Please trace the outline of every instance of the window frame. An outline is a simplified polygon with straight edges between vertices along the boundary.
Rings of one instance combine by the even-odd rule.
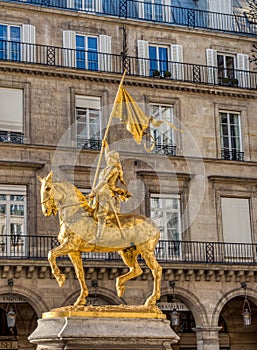
[[[220,110],[219,113],[220,133],[220,137],[221,155],[222,159],[227,159],[226,156],[226,152],[228,151],[229,160],[242,160],[240,156],[243,156],[243,146],[242,133],[241,120],[241,116],[239,112],[235,112],[223,110]],[[231,124],[230,120],[232,115],[237,115],[238,117],[238,123],[233,125],[238,127],[238,129],[239,149],[235,148],[232,147],[233,132],[232,131],[233,124]],[[226,114],[227,116],[227,125],[228,135],[223,135],[222,133],[222,129],[221,114]],[[224,137],[227,136],[229,145],[228,144],[228,148],[224,146]],[[224,154],[222,157],[222,152],[224,152]],[[235,152],[235,155],[233,155],[233,152]]]
[[[97,96],[82,95],[76,94],[75,97],[75,133],[76,145],[78,148],[89,148],[98,149],[101,147],[102,133],[102,128],[101,105],[101,98]],[[88,107],[78,107],[76,97],[80,98],[85,100],[85,104],[88,99],[92,100],[99,104],[98,115],[98,121],[99,137],[93,138],[94,135],[90,135],[90,118],[91,114],[89,113],[94,112],[98,110]],[[81,137],[79,137],[78,130],[78,126],[83,124],[85,125],[82,131],[86,130],[86,135]],[[85,116],[84,114],[85,122],[86,123],[80,122],[79,123],[78,113],[79,109],[81,111],[85,111]],[[84,137],[85,141],[85,145],[87,143],[86,147],[83,146],[81,147],[79,143],[80,138],[82,141]],[[95,144],[96,146],[93,145]]]
[[[6,205],[5,220],[5,226],[5,232],[0,232],[2,251],[3,255],[14,256],[22,254],[22,255],[26,254],[26,250],[27,248],[25,242],[28,233],[27,220],[28,222],[27,204],[28,200],[27,191],[27,187],[24,185],[8,185],[0,184],[0,193],[6,196],[8,199],[4,200],[0,199],[0,205]],[[11,228],[12,220],[14,220],[13,224],[15,224],[15,218],[11,218],[11,205],[23,205],[23,211],[22,220],[23,232],[20,234],[12,233]],[[24,196],[24,201],[19,201],[11,200],[11,196]]]
[[[76,67],[80,69],[84,69],[94,71],[98,71],[99,65],[99,38],[96,36],[83,34],[79,33],[75,33],[75,37],[76,57]],[[84,51],[82,48],[78,50],[77,39],[80,37],[84,39]],[[96,40],[96,48],[93,50],[89,49],[89,40],[92,39]],[[91,54],[96,55],[97,60],[90,62],[89,58]],[[78,61],[78,55],[79,51],[84,56],[84,60],[82,61],[83,60]],[[92,68],[91,69],[90,64],[96,65],[96,67]],[[79,61],[83,62],[83,66],[80,66]]]
[[[16,61],[20,61],[21,59],[21,52],[22,32],[22,26],[10,24],[8,24],[0,22],[0,26],[5,26],[7,30],[7,34],[6,39],[0,37],[0,40],[4,40],[2,44],[4,45],[4,41],[6,41],[6,48],[2,48],[2,53],[0,49],[0,59],[7,60]],[[19,29],[19,40],[13,40],[11,37],[11,29],[14,28]],[[12,55],[13,50],[14,52],[13,47],[17,46],[18,50],[15,50],[14,56]]]

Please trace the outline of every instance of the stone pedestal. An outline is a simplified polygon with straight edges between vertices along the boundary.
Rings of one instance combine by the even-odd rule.
[[[106,317],[103,313],[100,315],[80,316],[73,313],[71,316],[59,317],[54,317],[56,314],[50,314],[48,318],[39,319],[37,329],[30,335],[29,339],[31,343],[37,344],[37,350],[80,350],[84,349],[89,350],[124,350],[128,349],[133,350],[165,350],[172,349],[171,344],[176,343],[180,338],[174,333],[170,327],[170,322],[163,318],[140,317],[131,314],[128,318],[123,312],[120,318],[118,313],[113,317]]]

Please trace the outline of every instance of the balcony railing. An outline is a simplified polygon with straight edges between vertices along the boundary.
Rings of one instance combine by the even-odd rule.
[[[1,131],[0,129],[0,142],[9,143],[22,144],[23,142],[24,135],[21,133],[5,131]]]
[[[92,14],[112,16],[129,19],[162,23],[169,25],[175,25],[184,26],[192,28],[198,28],[242,34],[253,35],[257,34],[257,25],[249,20],[244,14],[235,15],[212,12],[195,8],[185,8],[161,4],[157,4],[151,1],[121,0],[112,1],[110,0],[92,0],[88,1],[76,0],[3,0],[9,2],[14,2],[39,6],[55,8]]]
[[[74,69],[81,71],[105,72],[107,73],[122,74],[124,70],[124,56],[121,55],[91,52],[44,45],[22,43],[0,40],[0,61],[6,61],[25,64],[32,64],[51,67],[60,67]],[[126,56],[126,66],[128,74],[132,76],[153,77],[153,73],[152,66],[161,66],[163,70],[159,72],[157,79],[187,82],[197,84],[204,84],[226,86],[235,88],[252,89],[256,90],[257,86],[257,72],[240,70],[233,69],[233,77],[228,84],[225,81],[226,79],[220,76],[218,67],[196,64],[167,61],[156,61],[146,58],[141,58],[130,56]],[[10,47],[12,47],[12,51],[10,53]],[[16,46],[12,46],[13,42]]]
[[[198,264],[207,264],[248,265],[257,265],[257,244],[237,243],[204,242],[194,241],[168,241],[160,240],[156,249],[156,254],[157,258],[160,262],[173,263]],[[34,259],[47,260],[48,251],[58,246],[59,244],[56,237],[44,236],[32,236],[2,235],[0,238],[0,259]],[[121,260],[120,256],[116,253],[83,253],[82,258],[88,260],[106,260],[110,261]],[[69,258],[65,255],[64,259]]]
[[[102,141],[101,139],[92,139],[78,138],[77,141],[77,147],[79,148],[86,149],[99,150],[101,149]]]
[[[237,150],[233,150],[223,149],[221,151],[221,155],[222,159],[227,160],[243,161],[244,159],[244,152],[241,152]]]

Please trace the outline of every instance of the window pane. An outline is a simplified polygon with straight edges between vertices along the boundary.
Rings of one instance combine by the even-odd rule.
[[[0,201],[6,200],[6,195],[2,194],[0,194]]]
[[[168,70],[168,57],[167,48],[160,47],[159,50],[160,69],[160,70],[162,74],[166,71]]]
[[[78,68],[85,69],[85,38],[84,36],[76,35],[76,64]]]
[[[11,195],[10,198],[11,201],[24,201],[24,199],[25,199],[23,195]]]
[[[97,38],[89,37],[88,38],[88,69],[91,70],[98,70],[98,62],[97,45]]]

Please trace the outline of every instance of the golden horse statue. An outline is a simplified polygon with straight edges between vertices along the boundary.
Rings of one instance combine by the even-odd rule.
[[[79,296],[74,305],[86,305],[86,299],[88,295],[88,290],[85,279],[83,265],[81,255],[82,252],[113,252],[117,251],[125,263],[129,268],[129,272],[116,278],[116,286],[117,294],[120,298],[124,293],[125,289],[125,282],[140,275],[143,272],[137,260],[139,253],[152,273],[154,285],[152,294],[146,299],[145,306],[155,306],[157,301],[160,297],[160,285],[162,273],[162,269],[155,257],[155,248],[160,237],[159,229],[149,219],[142,215],[124,214],[118,214],[119,218],[119,226],[114,218],[109,220],[100,241],[96,243],[91,243],[97,231],[97,222],[90,211],[90,207],[87,205],[86,198],[74,185],[67,181],[54,181],[52,170],[45,178],[39,178],[41,182],[41,201],[42,211],[45,216],[55,215],[59,212],[60,229],[58,237],[59,246],[49,251],[48,258],[52,272],[61,288],[65,282],[65,275],[61,273],[56,262],[56,258],[67,254],[74,266],[75,272],[81,287],[81,291]]]

